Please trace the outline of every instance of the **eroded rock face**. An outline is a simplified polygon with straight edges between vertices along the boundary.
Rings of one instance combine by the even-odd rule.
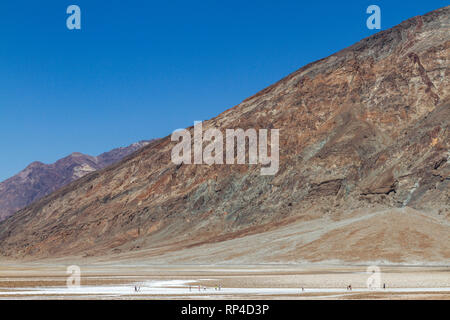
[[[146,145],[150,142],[148,141],[142,141],[131,145],[111,150],[96,157],[79,153],[74,153],[52,164],[46,164],[39,162],[33,162],[26,168],[16,175],[0,183],[0,221],[5,219],[19,210],[33,202],[57,190],[63,186],[92,172],[103,168],[115,163]]]
[[[308,65],[216,117],[203,123],[203,130],[214,127],[224,130],[228,128],[280,129],[280,168],[276,176],[261,176],[258,165],[173,165],[170,158],[171,150],[175,143],[168,137],[154,142],[135,155],[100,172],[94,172],[31,205],[0,225],[0,254],[11,257],[48,257],[68,255],[102,255],[152,248],[152,254],[264,232],[291,221],[329,215],[331,219],[354,209],[384,209],[408,206],[436,214],[449,215],[449,126],[450,114],[449,87],[449,60],[450,53],[449,6],[422,16],[412,18],[389,30],[381,32],[331,56]]]

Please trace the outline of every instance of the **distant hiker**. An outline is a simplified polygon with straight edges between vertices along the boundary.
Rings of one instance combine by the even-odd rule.
[[[384,283],[383,285],[383,289],[386,289],[386,284]]]
[[[306,291],[305,290],[303,286],[302,288],[302,292]]]

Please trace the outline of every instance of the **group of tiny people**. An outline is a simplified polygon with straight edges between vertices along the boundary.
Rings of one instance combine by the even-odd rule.
[[[214,289],[216,290],[214,291],[219,291],[223,288],[222,287],[219,283],[218,285],[216,285]],[[198,290],[200,293],[201,289],[201,287],[199,284],[198,286]],[[190,293],[192,291],[192,287],[190,284],[189,289]],[[205,291],[208,289],[205,287],[203,287],[203,290]]]
[[[134,291],[137,293],[141,291],[141,286],[139,285],[135,285],[134,287]],[[214,289],[216,290],[214,291],[221,291],[222,287],[219,283],[218,285],[216,285]],[[199,284],[198,289],[199,293],[201,291],[201,287]],[[192,291],[192,287],[190,284],[189,289],[189,291]],[[208,289],[205,287],[203,287],[203,290],[205,291]]]
[[[134,288],[135,292],[140,292],[141,288],[140,285],[135,285]],[[219,284],[214,287],[215,291],[221,291],[222,287],[220,284]],[[352,286],[350,283],[346,288],[347,291],[352,291]],[[201,287],[202,286],[198,285],[198,291],[201,292]],[[305,291],[305,287],[301,287],[301,291],[303,292]],[[189,289],[190,293],[192,291],[192,287],[190,284]],[[383,284],[383,289],[386,289],[386,283]],[[203,290],[205,291],[208,289],[205,287],[203,287]]]
[[[350,283],[346,288],[347,291],[352,291],[352,286]],[[386,283],[383,283],[383,289],[386,289]],[[305,290],[305,288],[303,287],[301,287],[301,291],[304,292]]]

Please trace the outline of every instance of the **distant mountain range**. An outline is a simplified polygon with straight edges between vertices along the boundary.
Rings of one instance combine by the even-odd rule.
[[[51,164],[45,164],[41,162],[33,162],[18,174],[0,183],[0,222],[11,215],[35,201],[51,193],[73,181],[78,179],[89,173],[106,167],[117,162],[151,142],[149,141],[140,141],[129,146],[117,148],[97,156],[88,155],[76,152]]]

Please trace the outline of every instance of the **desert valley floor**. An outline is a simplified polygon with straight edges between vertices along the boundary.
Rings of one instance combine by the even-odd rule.
[[[134,262],[117,264],[97,263],[81,266],[81,282],[79,287],[67,287],[66,282],[68,276],[66,272],[67,265],[37,263],[19,264],[3,264],[0,273],[0,299],[188,299],[450,299],[450,267],[410,266],[381,266],[381,282],[386,284],[386,289],[368,289],[366,282],[371,273],[367,273],[367,266],[295,265],[190,265],[167,266],[153,265]],[[351,292],[346,288],[349,284],[353,285]],[[135,287],[140,288],[137,293]]]
[[[168,245],[104,256],[79,256],[30,260],[0,260],[0,299],[450,299],[450,268],[447,257],[449,250],[447,219],[425,214],[408,208],[362,214],[356,212],[335,221],[324,218],[289,223],[263,233],[251,233],[235,238],[212,243],[200,243],[184,247]],[[376,290],[367,288],[367,280],[372,274],[368,270],[369,265],[379,267],[381,286],[386,283],[386,289]],[[73,265],[80,267],[80,287],[67,287],[66,282],[69,276],[66,268]],[[414,241],[408,236],[412,233],[421,239],[420,245],[427,245],[427,250],[418,250]],[[348,285],[352,285],[352,291],[347,290]]]

